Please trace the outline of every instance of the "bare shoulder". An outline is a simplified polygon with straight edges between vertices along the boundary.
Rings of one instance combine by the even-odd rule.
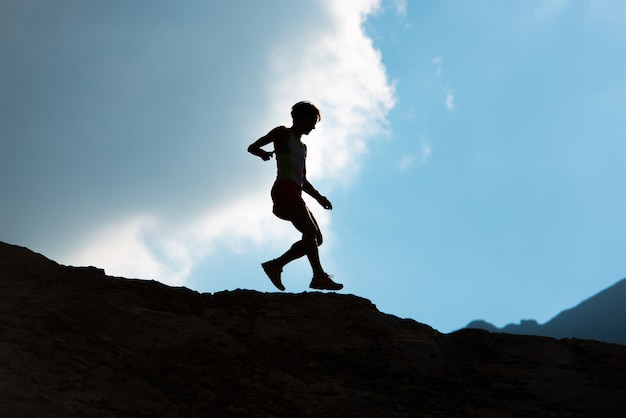
[[[288,132],[288,128],[284,126],[279,126],[273,129],[266,135],[274,140],[279,139],[287,138],[289,133]]]
[[[267,137],[271,139],[275,144],[278,148],[279,147],[287,144],[289,137],[289,133],[288,129],[284,126],[280,126],[273,129],[268,133]]]

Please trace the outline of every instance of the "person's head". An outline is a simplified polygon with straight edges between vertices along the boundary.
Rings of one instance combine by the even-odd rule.
[[[306,134],[310,133],[311,130],[315,129],[315,125],[321,120],[320,110],[314,105],[307,101],[302,101],[292,105],[291,114],[293,122],[293,127],[301,133]]]

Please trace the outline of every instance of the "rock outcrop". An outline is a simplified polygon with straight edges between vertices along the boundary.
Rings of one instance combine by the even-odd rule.
[[[426,325],[379,312],[370,301],[353,295],[321,293],[267,294],[246,290],[201,294],[188,289],[168,287],[158,282],[111,277],[95,267],[64,267],[24,248],[0,243],[0,417],[251,417],[614,417],[626,410],[626,347],[592,341],[500,334],[479,330],[463,330],[445,335]]]

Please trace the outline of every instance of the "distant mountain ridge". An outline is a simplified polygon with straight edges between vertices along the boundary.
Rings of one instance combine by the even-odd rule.
[[[612,286],[585,300],[576,306],[563,311],[543,325],[534,320],[523,320],[518,324],[509,324],[502,328],[497,328],[492,324],[483,320],[476,320],[469,323],[465,329],[479,329],[496,332],[524,335],[530,335],[547,336],[555,338],[573,338],[590,339],[605,342],[626,345],[626,279],[623,279]]]

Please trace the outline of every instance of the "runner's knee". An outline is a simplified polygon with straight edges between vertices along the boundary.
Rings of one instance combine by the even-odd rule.
[[[323,237],[320,231],[316,229],[314,230],[308,231],[303,233],[302,240],[306,242],[312,243],[317,246],[321,245],[323,241]]]
[[[316,242],[319,247],[323,242],[323,237],[321,231],[318,230],[316,234]]]
[[[323,236],[321,232],[318,228],[315,228],[311,230],[304,233],[303,234],[303,240],[314,240],[315,244],[319,247],[323,242]]]

